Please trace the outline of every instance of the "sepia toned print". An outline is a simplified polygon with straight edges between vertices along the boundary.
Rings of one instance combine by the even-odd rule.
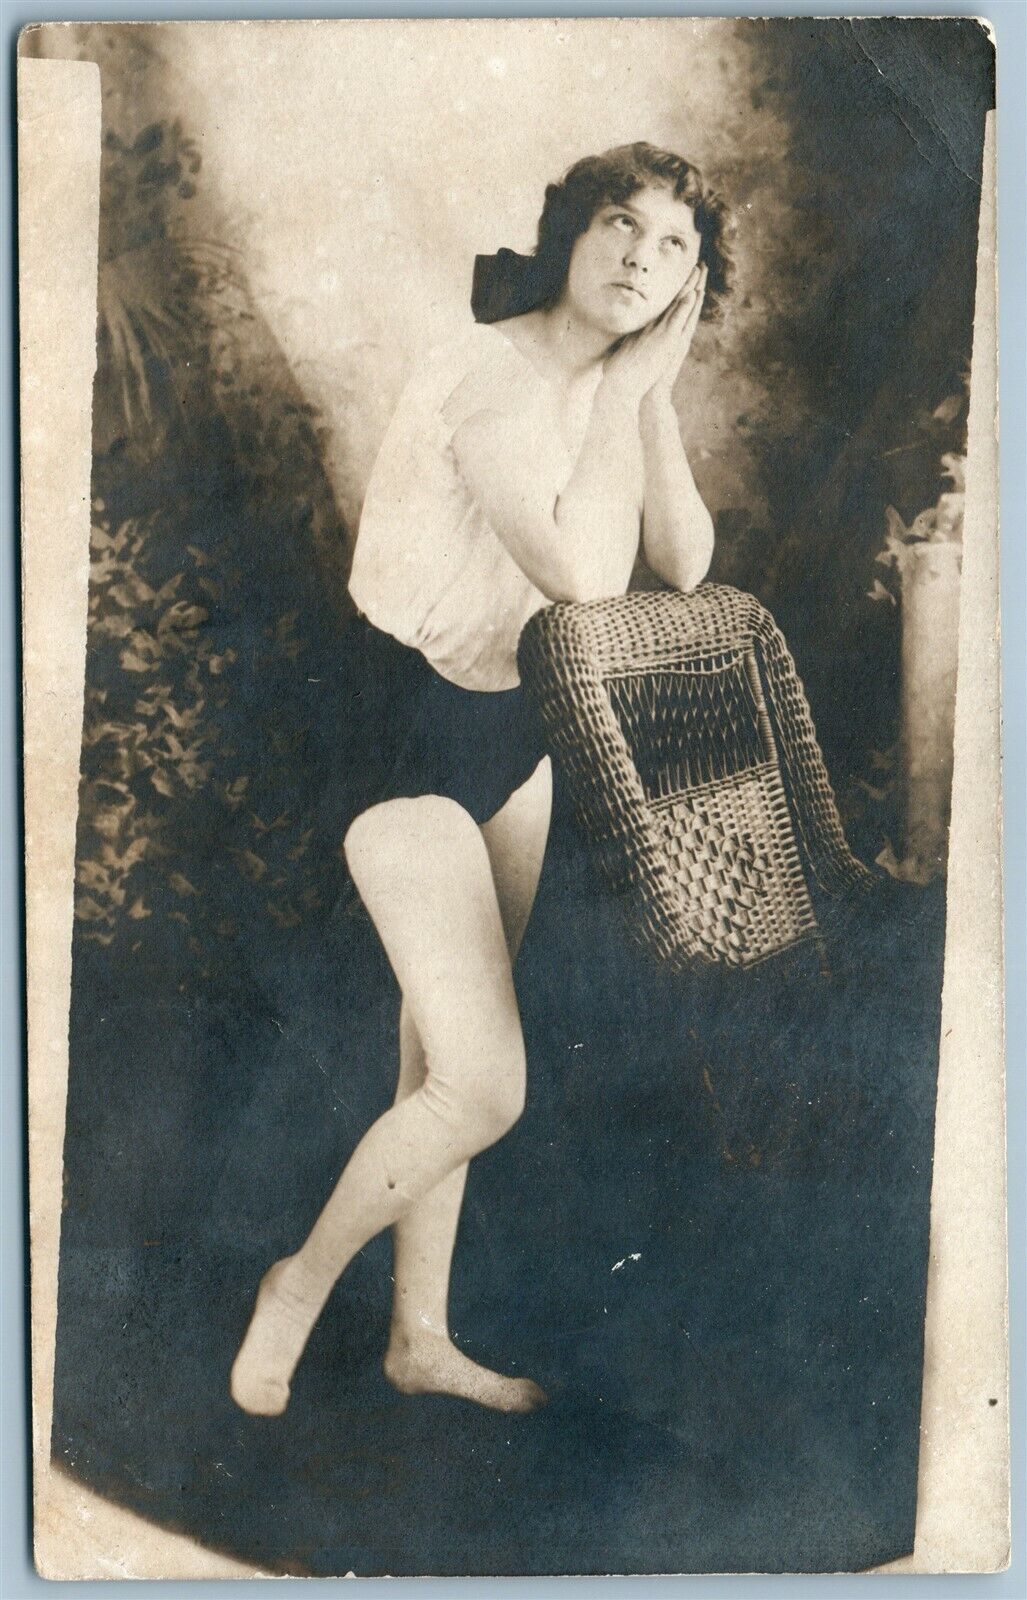
[[[945,1055],[964,972],[945,902],[965,881],[948,855],[957,669],[994,727],[994,684],[959,612],[964,535],[994,551],[993,381],[980,352],[988,266],[985,128],[994,71],[987,33],[974,24],[682,22],[50,26],[23,36],[24,99],[58,63],[99,64],[99,154],[79,109],[80,185],[99,184],[95,367],[88,480],[91,516],[56,1339],[46,1277],[36,1285],[36,1457],[45,1465],[41,1528],[81,1490],[252,1570],[311,1574],[857,1570],[908,1556],[920,1567],[1001,1564],[1006,1520],[1000,1064],[980,1102],[990,1198],[975,1237],[993,1266],[975,1306],[988,1358],[953,1384],[934,1358],[958,1249],[942,1248],[950,1120]],[[985,1442],[970,1537],[931,1472],[930,1416]],[[60,1140],[35,1105],[34,1211]],[[28,318],[22,358],[27,453],[41,360]]]

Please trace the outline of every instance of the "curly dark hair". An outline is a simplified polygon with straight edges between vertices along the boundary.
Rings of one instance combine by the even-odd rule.
[[[729,291],[732,265],[727,240],[729,217],[725,202],[704,180],[697,167],[680,156],[644,142],[634,142],[582,159],[572,165],[561,181],[547,186],[535,251],[529,258],[504,250],[495,257],[478,257],[472,301],[478,320],[491,321],[553,305],[564,291],[573,245],[603,206],[622,204],[642,188],[660,186],[690,207],[700,239],[699,260],[709,269],[701,319],[708,320],[719,315],[723,299]]]

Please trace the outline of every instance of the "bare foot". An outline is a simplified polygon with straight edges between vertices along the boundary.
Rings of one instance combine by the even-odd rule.
[[[230,1391],[235,1402],[244,1410],[254,1415],[273,1416],[283,1413],[290,1398],[290,1380],[311,1332],[317,1313],[298,1294],[288,1272],[294,1258],[286,1257],[274,1264],[260,1282],[250,1323],[231,1370]]]
[[[545,1406],[549,1397],[531,1379],[507,1377],[478,1364],[459,1351],[445,1335],[424,1332],[412,1340],[394,1333],[383,1362],[384,1375],[394,1387],[406,1394],[445,1392],[506,1413],[527,1413]]]

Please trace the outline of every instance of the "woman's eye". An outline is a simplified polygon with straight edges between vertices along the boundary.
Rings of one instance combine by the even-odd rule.
[[[669,236],[664,242],[673,246],[680,250],[684,250],[684,241],[676,236]]]
[[[633,219],[628,214],[617,214],[611,219],[614,225],[625,225],[628,229],[633,231],[635,226]]]

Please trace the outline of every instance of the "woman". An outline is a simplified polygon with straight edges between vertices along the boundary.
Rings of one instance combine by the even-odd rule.
[[[727,287],[722,208],[690,163],[641,143],[578,162],[546,195],[534,257],[495,257],[506,314],[432,355],[404,392],[371,477],[355,553],[350,590],[365,619],[369,684],[404,682],[405,731],[379,796],[354,819],[345,836],[346,861],[403,992],[397,1100],[360,1141],[304,1245],[267,1272],[232,1372],[231,1393],[247,1412],[278,1415],[288,1402],[290,1377],[331,1290],[352,1256],[383,1227],[394,1227],[394,1307],[384,1373],[403,1392],[449,1392],[507,1412],[529,1411],[546,1400],[537,1384],[479,1367],[452,1345],[447,1320],[449,1270],[469,1159],[509,1130],[525,1102],[525,1055],[511,969],[535,896],[549,824],[552,773],[518,687],[515,652],[522,625],[547,601],[585,601],[624,593],[641,543],[648,566],[668,584],[688,590],[701,581],[710,561],[714,533],[685,456],[670,396],[701,315]]]

